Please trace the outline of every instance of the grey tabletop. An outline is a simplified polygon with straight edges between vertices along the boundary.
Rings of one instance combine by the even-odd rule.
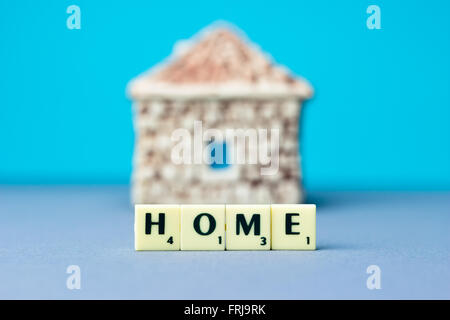
[[[335,192],[309,193],[309,201],[317,204],[317,251],[257,251],[191,252],[135,252],[133,244],[133,209],[129,201],[128,186],[2,186],[0,192],[0,298],[7,299],[214,299],[315,299],[346,298],[367,299],[450,299],[450,193],[425,193]],[[369,265],[377,265],[381,272],[381,289],[368,290],[366,283],[369,275],[366,271]],[[70,265],[79,266],[81,289],[67,289],[67,269]]]

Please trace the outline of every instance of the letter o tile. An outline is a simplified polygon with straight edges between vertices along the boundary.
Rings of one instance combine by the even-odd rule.
[[[181,205],[181,250],[225,250],[225,205]]]

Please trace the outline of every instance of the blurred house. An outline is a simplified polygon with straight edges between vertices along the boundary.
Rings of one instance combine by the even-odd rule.
[[[312,96],[312,90],[306,81],[294,77],[285,69],[273,63],[269,58],[232,28],[226,27],[208,28],[189,41],[180,43],[175,47],[174,54],[167,61],[136,78],[129,85],[129,94],[134,102],[134,118],[136,137],[132,183],[132,195],[134,203],[295,203],[303,201],[299,149],[299,119],[302,101]],[[196,162],[175,163],[173,133],[180,128],[191,135],[186,146],[194,145],[196,121],[201,121],[201,130],[216,129],[224,133],[227,129],[268,131],[267,148],[275,152],[268,153],[273,166],[272,174],[262,174],[262,169],[271,165],[260,160],[256,163],[248,161],[244,164],[233,163],[227,158],[240,152],[255,152],[260,143],[248,142],[243,150],[235,150],[233,143],[226,138],[203,142],[206,152],[213,158],[219,149],[224,161]],[[273,144],[273,130],[279,130],[279,148]],[[199,155],[192,154],[191,160]]]

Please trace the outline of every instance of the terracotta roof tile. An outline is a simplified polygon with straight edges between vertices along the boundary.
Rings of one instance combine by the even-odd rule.
[[[262,81],[291,84],[296,81],[287,72],[272,64],[270,60],[261,53],[250,46],[229,30],[222,28],[213,31],[208,34],[183,55],[169,64],[154,75],[154,80],[171,83],[219,83],[235,81],[254,83]]]
[[[181,53],[175,53],[168,62],[153,69],[148,73],[140,77],[138,83],[134,85],[135,93],[154,95],[159,92],[172,92],[177,88],[194,87],[196,94],[200,94],[204,88],[220,87],[226,91],[233,86],[248,85],[247,92],[263,93],[267,91],[277,92],[281,94],[291,94],[306,97],[311,96],[312,90],[304,80],[292,76],[288,70],[273,63],[270,58],[253,45],[239,37],[236,33],[227,28],[221,27],[204,32],[187,48]],[[167,89],[170,85],[171,90]]]

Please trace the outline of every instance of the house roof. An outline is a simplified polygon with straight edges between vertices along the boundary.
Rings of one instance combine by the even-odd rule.
[[[130,83],[129,92],[133,98],[164,97],[178,98],[209,97],[252,97],[291,96],[299,98],[309,98],[312,94],[312,89],[306,81],[298,77],[293,76],[287,69],[273,63],[271,59],[254,45],[245,40],[229,27],[215,27],[202,32],[191,41],[178,44],[168,61],[139,76]]]

